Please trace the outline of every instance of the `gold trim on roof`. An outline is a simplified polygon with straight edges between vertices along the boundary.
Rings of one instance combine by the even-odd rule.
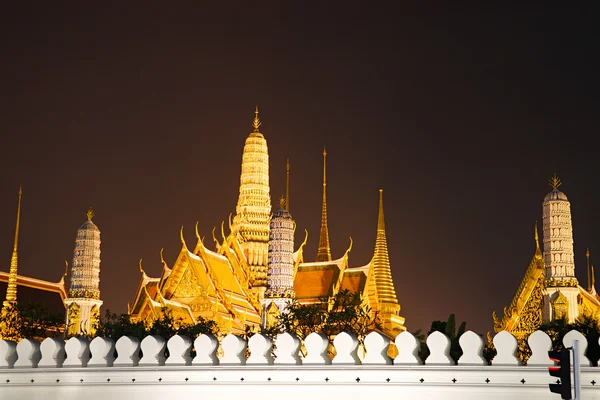
[[[553,176],[550,180],[549,184],[553,189],[554,190],[558,190],[558,188],[561,184],[562,186],[562,182],[557,176],[555,172]]]

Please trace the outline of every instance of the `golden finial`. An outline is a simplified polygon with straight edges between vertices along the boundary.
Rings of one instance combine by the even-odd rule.
[[[195,225],[195,233],[198,241],[202,242],[201,238],[198,231],[198,220]]]
[[[225,244],[226,240],[227,242],[226,237],[224,233],[224,221],[222,221],[221,227],[221,231],[224,242]]]
[[[187,248],[183,234],[183,231],[184,227],[182,226],[180,230],[180,239],[184,247]]]
[[[562,183],[562,182],[557,176],[555,172],[549,183],[553,190],[557,190],[558,188]]]
[[[139,262],[139,269],[142,274],[146,274],[145,273],[142,266],[142,259],[140,259]]]
[[[259,127],[260,127],[262,123],[259,118],[259,113],[258,106],[256,106],[255,112],[255,116],[252,125],[254,128],[254,132],[259,132]]]
[[[537,220],[534,226],[534,236],[536,248],[535,252],[535,256],[537,259],[541,259],[543,257],[542,254],[539,243],[538,226],[538,222]]]
[[[161,263],[166,264],[164,258],[163,259],[163,254],[164,248],[161,248],[160,253],[160,257]]]
[[[349,246],[345,253],[346,255],[351,251],[353,246],[353,242],[352,237],[349,237],[349,242],[350,240]]]
[[[214,226],[212,231],[213,241],[215,242],[217,250],[218,252],[219,243],[217,239],[215,234],[216,228],[216,226]]]
[[[92,220],[94,216],[94,212],[92,207],[91,205],[87,212],[87,216],[88,220]]]
[[[300,247],[302,247],[306,245],[308,238],[308,231],[309,230],[305,229],[305,236],[304,240],[301,245]]]
[[[286,202],[287,204],[286,200],[282,194],[279,200],[279,205],[281,209],[286,209]]]
[[[67,277],[66,276],[68,275],[68,261],[65,260],[65,271],[63,275],[63,279]]]

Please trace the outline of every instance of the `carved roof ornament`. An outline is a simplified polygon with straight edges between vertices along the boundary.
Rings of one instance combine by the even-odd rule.
[[[286,209],[286,204],[287,202],[283,195],[282,194],[279,200],[279,205],[281,209]]]
[[[555,172],[552,178],[551,178],[549,183],[553,190],[558,190],[558,188],[561,184],[562,186],[562,182],[557,176]]]
[[[535,258],[539,260],[543,259],[543,255],[540,248],[539,241],[538,231],[537,224],[538,226],[537,220],[535,224],[534,235],[536,248],[535,253]]]
[[[87,212],[87,216],[88,220],[92,220],[94,216],[94,212],[92,207],[91,205]]]
[[[254,127],[254,132],[259,132],[259,127],[260,127],[262,123],[259,118],[259,111],[258,106],[256,106],[254,119],[252,123],[253,129]]]

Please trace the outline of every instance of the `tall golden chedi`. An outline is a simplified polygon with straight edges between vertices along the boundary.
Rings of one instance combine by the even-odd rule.
[[[78,229],[77,233],[71,272],[70,289],[65,303],[67,308],[65,333],[70,336],[77,335],[93,335],[99,322],[100,308],[103,303],[100,299],[99,281],[100,265],[100,230],[92,220],[94,214],[91,206],[87,213],[88,220]]]
[[[20,186],[18,196],[18,202],[16,222],[14,242],[10,265],[8,285],[4,302],[3,303],[3,309],[12,306],[16,306],[17,302],[17,287],[18,265],[18,243],[20,219],[21,202],[22,194],[22,189]]]
[[[235,217],[229,227],[229,233],[225,234],[225,224],[221,223],[221,240],[217,239],[213,228],[214,250],[208,249],[196,228],[196,245],[191,250],[180,232],[181,250],[171,268],[160,255],[163,268],[159,278],[149,277],[140,266],[141,280],[133,301],[128,307],[128,312],[133,320],[148,322],[160,317],[166,307],[175,318],[194,324],[200,317],[216,321],[221,332],[243,334],[247,329],[258,330],[261,325],[268,325],[282,310],[287,300],[294,298],[301,304],[321,303],[330,308],[330,300],[342,290],[361,293],[365,303],[383,322],[383,331],[391,337],[404,330],[404,319],[399,314],[400,307],[395,296],[388,255],[381,197],[375,254],[369,264],[351,268],[348,261],[352,243],[340,258],[332,260],[327,225],[326,182],[326,162],[324,157],[323,197],[319,254],[315,262],[305,261],[303,253],[309,234],[294,252],[294,235],[295,224],[289,212],[289,161],[286,166],[286,199],[271,219],[268,152],[265,138],[259,130],[261,123],[256,109],[253,125],[254,130],[246,140],[243,154],[239,196]]]
[[[22,193],[22,189],[20,186],[18,196],[18,203],[14,242],[9,272],[9,275],[6,293],[1,312],[0,333],[0,339],[13,340],[19,340],[19,335],[13,322],[18,317],[17,308],[17,290],[18,268],[18,243],[20,219],[20,214]]]
[[[396,326],[403,326],[405,319],[399,316],[400,306],[397,299],[391,272],[391,268],[389,260],[385,227],[383,201],[383,189],[380,189],[379,208],[375,251],[372,263],[371,276],[369,291],[371,302],[377,304],[377,309],[381,316],[381,322],[383,330],[387,332],[393,331]]]
[[[569,200],[565,194],[557,189],[562,183],[555,174],[550,183],[552,189],[545,197],[543,203],[543,254],[540,248],[537,227],[537,223],[534,231],[535,251],[524,277],[510,305],[504,308],[504,315],[501,321],[493,312],[494,331],[508,330],[521,342],[544,323],[562,318],[571,323],[581,316],[600,317],[600,299],[594,287],[593,269],[589,262],[589,250],[586,251],[588,274],[588,289],[581,287],[575,275],[575,268],[573,246],[573,231]]]
[[[233,219],[232,232],[238,241],[247,261],[250,271],[249,282],[252,288],[252,292],[261,300],[267,287],[267,273],[269,230],[271,207],[269,177],[269,160],[267,144],[263,134],[258,130],[261,124],[257,105],[253,125],[253,131],[246,140],[242,157],[242,167],[240,181],[239,197],[236,208],[236,214]]]

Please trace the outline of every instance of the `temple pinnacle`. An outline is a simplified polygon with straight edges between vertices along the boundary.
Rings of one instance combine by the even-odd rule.
[[[286,162],[286,192],[285,196],[286,204],[286,211],[290,212],[290,192],[289,194],[290,186],[290,166],[289,157]]]
[[[325,261],[332,261],[329,239],[328,228],[327,214],[326,193],[326,158],[327,154],[326,149],[324,146],[323,155],[323,189],[322,212],[322,218],[320,232],[318,251],[316,261],[320,262]]]
[[[17,297],[17,286],[18,264],[18,243],[20,219],[20,213],[22,193],[22,187],[20,187],[18,194],[18,202],[16,222],[13,250],[11,258],[11,262],[9,272],[9,276],[5,300],[2,307],[7,307],[12,304],[16,303]]]
[[[87,212],[87,216],[88,220],[92,220],[94,216],[94,212],[92,207],[91,205]]]
[[[557,176],[555,172],[549,183],[553,190],[558,190],[558,188],[561,184],[562,186],[562,182]]]
[[[262,123],[260,120],[259,115],[259,110],[257,105],[256,107],[255,112],[255,116],[252,125],[254,128],[254,132],[259,132],[259,127],[260,127]]]

